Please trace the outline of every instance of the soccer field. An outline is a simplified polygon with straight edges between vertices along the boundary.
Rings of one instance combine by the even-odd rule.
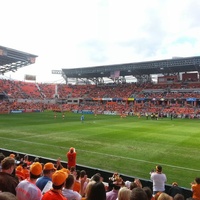
[[[139,118],[130,116],[122,119],[118,116],[95,115],[85,114],[84,124],[80,120],[81,114],[65,113],[64,120],[61,113],[57,113],[57,118],[54,118],[54,113],[49,111],[42,113],[32,113],[10,114],[0,115],[0,142],[1,148],[27,153],[43,157],[47,157],[56,159],[60,156],[62,160],[66,160],[66,153],[71,146],[75,147],[77,152],[77,164],[79,164],[132,176],[145,179],[149,179],[149,172],[159,164],[163,166],[163,171],[167,176],[167,183],[170,184],[175,181],[182,187],[190,188],[190,184],[196,176],[200,176],[200,166],[199,162],[200,158],[200,120],[196,119],[173,119],[167,118],[156,120],[148,120],[144,117]]]

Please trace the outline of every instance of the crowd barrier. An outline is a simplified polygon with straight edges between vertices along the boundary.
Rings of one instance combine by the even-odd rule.
[[[112,172],[90,167],[82,165],[77,165],[76,168],[78,170],[85,170],[88,176],[88,177],[92,177],[95,174],[99,172],[104,179],[104,182],[108,182],[110,176],[111,178],[114,172],[114,171]],[[23,158],[26,153],[19,152],[6,149],[0,148],[0,153],[2,153],[6,156],[8,156],[12,153],[17,154],[21,157],[19,158]],[[191,190],[187,188],[181,187],[182,191],[183,196],[184,194],[185,199],[189,198],[192,196],[192,192]],[[56,160],[54,159],[43,157],[39,157],[39,161],[42,163],[44,163],[51,162],[56,163]],[[142,183],[143,187],[147,186],[151,188],[152,190],[152,181],[145,179],[140,179],[141,183]],[[135,178],[134,176],[130,176],[122,174],[120,174],[124,181],[130,181],[132,182]],[[39,156],[28,154],[30,162],[31,161],[32,161]],[[171,185],[166,184],[165,188],[165,192],[168,193],[168,192],[171,187]],[[67,167],[67,161],[61,161],[61,164],[64,166],[62,167]]]

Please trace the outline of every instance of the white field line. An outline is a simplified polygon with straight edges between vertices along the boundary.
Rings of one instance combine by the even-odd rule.
[[[110,154],[101,153],[93,151],[84,150],[80,149],[75,149],[78,150],[80,152],[84,152],[92,154],[101,155],[111,157],[123,159],[127,160],[131,160],[143,163],[154,164],[154,165],[159,164],[157,163],[145,160],[133,158],[128,157],[118,156]],[[30,141],[26,141],[18,139],[9,139],[2,137],[0,137],[1,139],[6,140],[16,141],[21,143],[22,142],[26,143],[39,145],[44,146],[53,147],[59,147],[57,146],[56,145],[52,145],[43,143],[39,143]],[[160,164],[160,165],[169,167],[174,168],[185,170],[191,171],[200,172],[200,170],[196,169],[188,168],[179,166],[171,165],[162,163],[158,163]],[[59,146],[60,147],[61,148],[66,148],[67,152],[70,147],[67,148],[66,147]]]

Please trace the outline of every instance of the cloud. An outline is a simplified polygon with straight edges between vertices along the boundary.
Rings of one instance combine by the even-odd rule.
[[[21,81],[26,73],[32,73],[37,76],[39,81],[49,81],[57,79],[57,75],[51,76],[51,70],[56,69],[82,67],[105,65],[149,60],[170,58],[174,56],[194,56],[199,55],[200,37],[199,39],[200,31],[199,22],[200,14],[199,10],[200,4],[199,0],[150,0],[143,0],[139,1],[131,0],[73,0],[61,0],[57,1],[51,0],[37,0],[33,1],[21,0],[9,0],[1,2],[1,31],[0,33],[1,45],[37,55],[36,64],[21,69],[16,73],[12,73],[12,77],[18,77]]]
[[[83,52],[85,51],[86,56],[90,59],[92,63],[106,63],[108,59],[107,53],[106,52],[106,48],[107,48],[105,43],[103,41],[97,40],[89,40],[82,44]]]

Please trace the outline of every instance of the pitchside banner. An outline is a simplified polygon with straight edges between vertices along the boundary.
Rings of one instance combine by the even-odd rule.
[[[36,81],[36,76],[34,75],[25,75],[25,79],[24,77],[25,80]]]

